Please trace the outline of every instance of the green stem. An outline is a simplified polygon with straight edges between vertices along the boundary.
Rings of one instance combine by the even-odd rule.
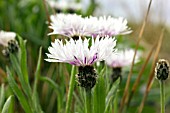
[[[160,80],[160,92],[161,104],[160,102],[161,106],[161,113],[165,113],[165,99],[164,86],[164,81],[162,80]]]
[[[91,89],[86,89],[85,92],[86,97],[85,98],[85,113],[92,113],[92,100],[91,102],[92,97],[91,93]]]
[[[75,79],[74,70],[75,66],[72,66],[71,75],[70,81],[69,84],[69,89],[67,97],[66,109],[66,113],[69,113],[70,111],[71,102],[73,94],[73,91],[75,83]]]
[[[118,93],[117,95],[118,91],[115,95],[114,104],[114,113],[118,113],[118,102],[117,97],[118,99]]]

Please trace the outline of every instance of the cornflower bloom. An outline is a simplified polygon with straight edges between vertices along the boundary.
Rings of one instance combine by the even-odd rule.
[[[18,44],[16,40],[15,41],[16,33],[12,32],[0,31],[0,46],[1,44],[4,48],[2,51],[3,55],[7,57],[8,57],[10,53],[13,53],[18,51]]]
[[[117,53],[111,55],[110,57],[111,58],[106,60],[106,64],[111,67],[112,67],[112,70],[111,81],[114,82],[120,77],[121,79],[121,75],[122,67],[127,66],[131,64],[134,56],[134,50],[130,49],[126,49],[126,50],[117,51]],[[135,62],[139,61],[139,54],[137,54],[135,61]]]
[[[111,38],[111,36],[122,35],[128,34],[132,32],[132,30],[130,30],[130,29],[127,25],[127,20],[121,17],[117,18],[114,18],[110,16],[106,17],[107,16],[100,16],[98,19],[96,16],[97,20],[98,21],[94,21],[94,23],[97,27],[98,28],[95,35],[100,35],[101,37],[107,35],[109,35]]]
[[[49,33],[49,35],[56,34],[65,35],[63,36],[71,37],[77,39],[78,39],[80,35],[82,37],[86,36],[90,36],[94,33],[96,29],[92,26],[94,25],[90,25],[90,21],[87,19],[82,18],[81,15],[73,14],[58,14],[56,15],[51,15],[50,20],[51,18],[51,24],[50,28],[54,30],[53,31],[52,33]]]
[[[95,84],[97,75],[92,65],[96,62],[108,59],[115,49],[113,48],[117,45],[116,44],[115,38],[112,38],[108,36],[104,37],[97,36],[96,38],[92,38],[88,39],[86,38],[82,39],[80,36],[78,40],[73,40],[72,37],[69,41],[65,40],[65,43],[62,41],[58,39],[51,43],[52,46],[48,48],[49,52],[48,54],[47,52],[48,59],[45,59],[46,61],[51,62],[63,62],[68,63],[72,65],[75,65],[79,67],[79,74],[77,75],[78,81],[80,86],[91,89]]]

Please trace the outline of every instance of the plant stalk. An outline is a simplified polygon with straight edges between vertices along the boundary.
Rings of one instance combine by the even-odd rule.
[[[69,84],[69,89],[67,98],[66,109],[66,113],[70,113],[70,108],[73,95],[73,93],[75,82],[75,77],[74,72],[75,66],[72,66],[71,75],[70,81]]]
[[[118,98],[117,100],[118,96],[118,91],[115,95],[114,104],[114,113],[118,113]]]
[[[161,108],[161,113],[165,113],[165,99],[164,86],[164,81],[162,80],[160,80],[160,98],[161,102],[160,100]]]
[[[85,92],[86,97],[85,98],[85,113],[92,113],[92,100],[91,102],[92,98],[91,89],[86,89]]]

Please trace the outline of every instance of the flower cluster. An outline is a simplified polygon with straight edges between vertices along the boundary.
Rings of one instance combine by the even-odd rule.
[[[52,46],[48,48],[49,52],[48,54],[47,52],[48,59],[45,59],[46,61],[51,62],[60,62],[69,63],[69,64],[78,66],[79,73],[76,75],[78,82],[79,86],[84,87],[87,91],[87,89],[91,89],[95,85],[96,81],[97,74],[93,66],[94,62],[105,61],[103,60],[108,61],[113,57],[111,57],[115,52],[116,41],[114,37],[115,35],[126,34],[130,33],[131,32],[130,28],[128,28],[126,19],[120,18],[114,18],[110,16],[106,17],[91,17],[93,16],[83,18],[82,16],[74,14],[60,14],[62,13],[55,15],[51,15],[50,20],[51,18],[51,24],[50,28],[53,29],[53,32],[48,34],[50,35],[57,34],[69,37],[68,39],[62,39],[64,40],[57,39],[53,42],[51,44]]]
[[[60,34],[68,37],[79,36],[92,36],[96,37],[98,35],[101,37],[108,35],[108,36],[112,37],[117,35],[121,35],[128,34],[132,32],[128,26],[127,25],[127,20],[121,17],[117,18],[114,18],[110,16],[106,17],[107,16],[102,16],[98,18],[93,16],[87,17],[84,18],[79,15],[73,14],[59,14],[55,15],[51,15],[50,20],[51,18],[51,24],[50,28],[53,29],[53,32],[48,35],[56,34]]]

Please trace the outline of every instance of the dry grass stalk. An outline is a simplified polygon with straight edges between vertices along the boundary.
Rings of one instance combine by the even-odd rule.
[[[127,98],[128,92],[129,87],[132,74],[134,64],[137,51],[137,50],[139,46],[140,40],[141,42],[142,37],[146,24],[150,10],[151,5],[152,1],[153,0],[150,0],[147,11],[144,22],[143,23],[138,37],[139,37],[137,41],[137,42],[134,55],[131,67],[130,71],[128,75],[127,81],[126,82],[126,86],[124,92],[123,97],[121,101],[119,112],[120,113],[122,112],[125,102],[126,98]]]
[[[154,77],[154,70],[156,63],[156,62],[158,58],[159,52],[161,47],[164,34],[164,30],[166,29],[163,28],[158,42],[158,46],[157,46],[154,58],[152,64],[151,71],[149,75],[149,80],[148,80],[146,88],[145,93],[139,108],[138,111],[138,113],[141,113],[143,109],[145,101],[146,101],[147,97],[148,94],[150,90],[153,83]]]
[[[46,4],[47,4],[46,1],[47,0],[43,0],[43,4],[45,9],[45,13],[48,21],[48,25],[50,25],[51,21],[50,20],[50,16],[48,12]],[[52,35],[50,36],[52,41],[56,40],[54,39],[56,38]],[[52,29],[49,29],[50,32],[52,32]]]
[[[132,88],[132,91],[130,92],[130,96],[129,96],[127,105],[128,107],[134,94],[136,90],[140,80],[145,69],[147,65],[149,60],[150,60],[152,54],[157,44],[158,43],[155,43],[149,53],[146,59],[146,60],[143,65],[138,75],[138,77],[135,82]]]
[[[6,74],[4,70],[1,68],[0,69],[0,73],[1,77],[6,78]]]

